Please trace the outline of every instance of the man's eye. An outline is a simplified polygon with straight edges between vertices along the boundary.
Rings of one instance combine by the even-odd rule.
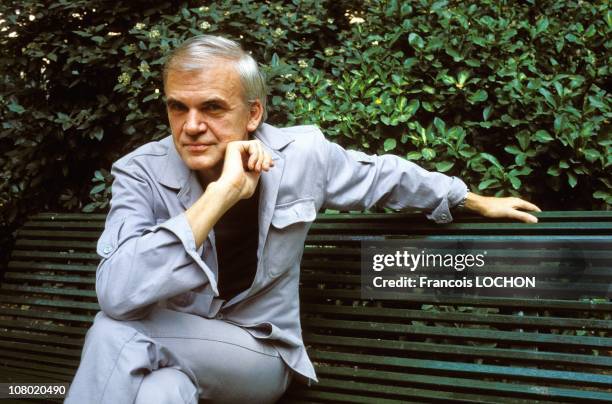
[[[220,105],[215,103],[210,103],[212,104],[206,104],[204,107],[205,110],[210,111],[216,111],[221,109],[221,107]]]
[[[168,106],[169,109],[175,111],[185,111],[186,109],[186,107],[184,105],[176,103],[169,103]]]

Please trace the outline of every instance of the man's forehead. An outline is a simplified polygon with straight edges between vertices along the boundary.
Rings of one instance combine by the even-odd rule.
[[[242,83],[234,65],[229,62],[225,61],[213,66],[196,69],[182,70],[184,69],[172,69],[168,71],[164,89],[167,97],[177,97],[179,93],[214,92],[218,92],[228,95],[237,92],[242,94]]]

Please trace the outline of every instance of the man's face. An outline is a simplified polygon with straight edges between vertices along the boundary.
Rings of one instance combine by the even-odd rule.
[[[170,70],[166,79],[165,90],[167,101],[167,112],[175,146],[180,156],[189,168],[198,172],[199,177],[214,180],[220,176],[227,142],[248,139],[248,133],[256,130],[262,115],[261,104],[257,101],[249,106],[245,101],[239,76],[232,64],[227,61],[217,61],[212,67],[198,71]]]

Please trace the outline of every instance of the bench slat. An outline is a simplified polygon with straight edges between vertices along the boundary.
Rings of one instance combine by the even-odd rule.
[[[55,295],[76,296],[83,297],[96,298],[95,290],[91,290],[73,289],[62,287],[64,288],[59,289],[51,287],[42,287],[30,286],[16,285],[7,283],[3,283],[0,287],[0,289],[8,290],[13,291],[28,292],[51,295]]]
[[[504,315],[486,313],[482,314],[437,312],[420,310],[366,307],[361,307],[357,310],[351,306],[347,306],[316,304],[303,304],[302,313],[332,314],[341,315],[345,318],[350,317],[370,317],[396,319],[442,321],[477,324],[517,326],[524,327],[543,327],[600,330],[607,330],[612,331],[612,321],[608,320],[563,318],[557,317],[547,317]]]
[[[401,341],[340,336],[336,335],[324,335],[312,333],[306,333],[303,338],[312,346],[318,345],[360,348],[375,348],[380,351],[391,351],[412,352],[424,355],[444,355],[452,357],[488,358],[492,360],[504,360],[519,363],[534,363],[548,365],[570,365],[574,367],[578,365],[612,368],[612,358],[608,356],[585,355],[573,353],[569,354],[525,349],[492,348],[463,345],[440,344],[405,340]]]
[[[442,361],[392,357],[386,357],[374,355],[358,354],[339,352],[332,352],[317,350],[309,350],[310,357],[319,361],[331,361],[335,363],[348,363],[362,366],[371,365],[383,365],[408,369],[435,371],[445,374],[451,374],[455,377],[461,377],[478,376],[479,380],[486,377],[497,377],[503,379],[542,381],[561,383],[568,383],[572,385],[578,385],[608,388],[612,385],[612,376],[609,375],[538,369],[523,367],[513,367]]]
[[[439,304],[454,304],[466,306],[493,307],[508,307],[542,309],[547,309],[598,312],[608,313],[612,312],[612,302],[606,302],[592,299],[583,301],[557,300],[547,299],[527,299],[487,297],[468,298],[412,294],[396,294],[390,293],[389,296],[393,296],[406,303],[411,302]],[[316,299],[347,299],[355,301],[364,300],[361,295],[361,290],[303,288],[300,292],[301,297]]]
[[[331,320],[316,318],[305,318],[302,323],[311,327],[322,328],[330,330],[343,330],[385,333],[418,335],[432,337],[441,337],[449,339],[455,338],[464,340],[469,339],[498,342],[505,342],[517,344],[526,343],[531,344],[554,345],[585,347],[596,349],[612,349],[612,339],[601,337],[545,334],[515,332],[492,330],[426,326],[417,326],[393,323],[381,323],[340,320]]]

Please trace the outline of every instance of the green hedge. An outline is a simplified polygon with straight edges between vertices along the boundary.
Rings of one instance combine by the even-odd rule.
[[[374,153],[392,152],[439,171],[463,177],[477,192],[500,195],[521,194],[548,209],[609,209],[612,203],[611,180],[610,95],[605,84],[610,81],[612,16],[608,1],[339,1],[237,1],[184,3],[137,1],[123,2],[58,0],[51,2],[24,0],[0,4],[1,87],[0,100],[1,225],[9,226],[29,211],[39,209],[93,210],[105,208],[110,195],[108,170],[112,161],[138,145],[169,134],[161,92],[161,66],[164,54],[182,40],[198,33],[222,33],[240,41],[264,65],[271,86],[269,122],[280,125],[318,123],[335,142]]]

